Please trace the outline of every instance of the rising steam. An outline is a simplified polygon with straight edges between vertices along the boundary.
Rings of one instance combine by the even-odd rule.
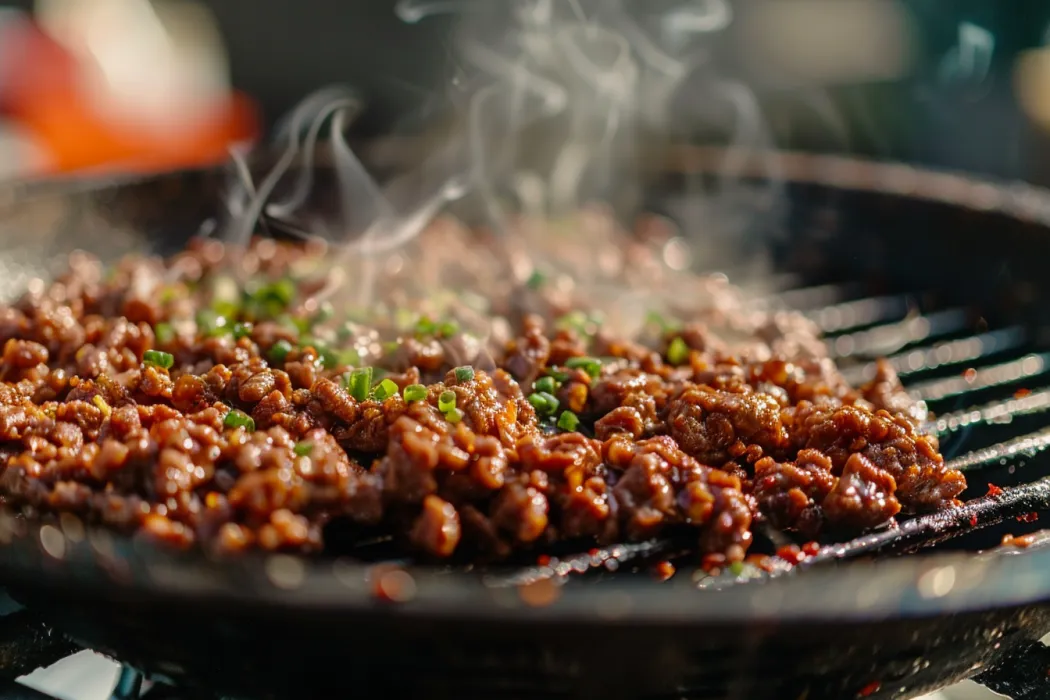
[[[439,13],[455,14],[458,73],[450,83],[451,125],[413,168],[382,181],[367,170],[347,141],[346,130],[363,105],[349,89],[329,88],[309,96],[290,114],[276,134],[277,161],[257,184],[242,154],[235,156],[237,181],[230,198],[231,223],[224,235],[243,244],[260,223],[330,245],[344,284],[329,291],[356,305],[372,305],[378,271],[401,268],[412,259],[411,245],[453,201],[506,243],[486,254],[520,283],[541,269],[571,296],[600,300],[615,323],[635,328],[652,302],[646,282],[691,267],[712,269],[754,260],[754,251],[740,244],[759,213],[768,212],[779,199],[779,179],[773,159],[758,161],[768,175],[762,187],[743,186],[739,176],[774,145],[755,97],[745,84],[718,73],[712,64],[711,45],[735,18],[726,0],[685,1],[636,20],[622,0],[444,1],[401,0],[394,11],[406,23],[422,22]],[[641,213],[643,180],[652,155],[671,139],[689,139],[701,128],[727,144],[716,182],[688,192],[675,214],[680,231],[662,226],[660,266],[624,285],[627,233],[616,221]],[[422,297],[433,293],[423,273],[410,281]],[[317,205],[318,190],[334,191],[334,205]],[[589,264],[574,264],[574,251]],[[319,153],[328,160],[319,168]]]

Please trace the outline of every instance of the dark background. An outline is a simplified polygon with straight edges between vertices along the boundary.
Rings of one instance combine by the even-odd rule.
[[[777,130],[777,142],[782,147],[837,151],[959,169],[1050,184],[1050,135],[1028,122],[1019,109],[1013,93],[1012,72],[1018,52],[1045,44],[1050,36],[1050,3],[1045,0],[906,0],[921,42],[918,70],[900,82],[840,86],[826,91],[849,132],[848,145],[819,128]],[[426,109],[440,99],[449,74],[451,19],[440,15],[411,26],[394,16],[394,0],[208,0],[226,41],[234,84],[259,99],[269,122],[280,115],[311,90],[332,83],[349,83],[367,95],[370,107],[357,126],[366,133],[386,133],[426,113]],[[957,41],[959,22],[974,22],[995,34],[996,42],[990,74],[980,87],[943,84],[936,79],[936,68]],[[782,92],[759,92],[770,113],[791,112],[792,95]],[[4,4],[29,7],[28,0]]]

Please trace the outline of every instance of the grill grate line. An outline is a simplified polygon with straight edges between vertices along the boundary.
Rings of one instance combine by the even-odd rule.
[[[1011,423],[1013,418],[1050,411],[1050,388],[1042,388],[1026,395],[999,401],[994,401],[982,406],[977,406],[946,414],[925,424],[923,430],[942,436],[949,434],[958,430],[976,425],[1002,425]]]
[[[1015,438],[973,451],[947,462],[947,466],[962,471],[968,471],[995,463],[1002,463],[1018,457],[1026,457],[1031,458],[1050,447],[1050,426],[1039,431],[1024,435]]]
[[[967,321],[967,313],[965,309],[949,309],[925,315],[914,315],[900,321],[842,335],[828,340],[829,347],[832,357],[839,360],[855,357],[883,356],[894,354],[913,344],[957,332],[965,328]]]
[[[1028,337],[1021,327],[1010,327],[961,339],[937,343],[933,345],[912,349],[887,357],[886,360],[902,379],[923,372],[981,359],[993,354],[1020,348]],[[842,369],[842,373],[850,383],[856,385],[872,379],[876,373],[876,362],[872,362],[861,365]]]
[[[1007,385],[1037,376],[1045,372],[1050,364],[1050,353],[1027,354],[1020,358],[976,370],[971,373],[939,379],[916,383],[911,386],[910,393],[914,398],[927,401],[943,400],[985,389]]]
[[[907,315],[910,309],[911,297],[903,295],[894,296],[872,297],[835,304],[804,313],[826,333],[834,333],[869,325],[892,319],[899,319]]]

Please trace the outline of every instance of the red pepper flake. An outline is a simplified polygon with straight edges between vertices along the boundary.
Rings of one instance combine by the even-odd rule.
[[[878,691],[881,687],[881,683],[877,681],[874,681],[865,686],[858,692],[857,697],[867,697],[873,694]]]
[[[988,487],[987,495],[992,497],[996,497],[1000,496],[1003,492],[1002,488],[990,483]]]
[[[970,526],[975,528],[978,524],[978,518],[976,514],[972,514],[970,518]]]
[[[1015,399],[1020,399],[1024,398],[1028,396],[1032,393],[1029,389],[1025,388],[1021,388],[1016,391],[1013,395]]]
[[[549,565],[550,561],[550,556],[546,555],[541,555],[537,557],[537,565],[545,567]]]
[[[597,548],[593,548],[588,551],[589,556],[593,558],[598,556],[600,554],[600,550]]]
[[[1025,514],[1021,515],[1016,518],[1019,522],[1030,523],[1038,521],[1039,517],[1038,512],[1032,512]]]
[[[669,580],[676,572],[674,565],[669,561],[662,561],[655,564],[652,569],[652,572],[657,581],[662,582]]]
[[[797,565],[807,557],[802,551],[801,548],[793,544],[791,545],[786,545],[778,549],[776,553],[776,556],[792,565]]]
[[[820,543],[813,541],[805,543],[802,547],[802,552],[808,556],[815,556],[820,553],[821,548]]]
[[[977,370],[974,368],[969,368],[964,371],[962,375],[967,382],[971,383],[976,380],[977,374]]]

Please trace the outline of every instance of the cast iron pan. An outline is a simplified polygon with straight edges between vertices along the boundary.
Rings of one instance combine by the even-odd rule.
[[[997,529],[974,531],[931,553],[832,562],[774,578],[699,590],[689,571],[662,583],[628,571],[545,580],[528,586],[493,586],[491,573],[403,565],[391,580],[390,567],[346,559],[306,560],[284,556],[212,561],[199,554],[175,555],[68,522],[44,524],[0,516],[0,580],[12,596],[80,644],[101,650],[152,675],[239,697],[501,697],[794,698],[911,697],[974,674],[1018,697],[1043,697],[1046,676],[1043,647],[1032,645],[1050,630],[1050,547],[974,552],[995,544],[1004,532],[1019,534],[1039,526],[1009,520]],[[943,309],[965,309],[963,325],[939,340],[928,333],[903,350],[1007,328],[1023,328],[1025,341],[1004,354],[972,361],[992,367],[1046,348],[1050,194],[1027,186],[985,183],[903,167],[783,153],[778,156],[786,180],[779,234],[768,243],[779,270],[796,276],[800,286],[835,284],[859,297],[908,294],[930,319]],[[133,249],[176,249],[209,218],[221,217],[222,171],[175,173],[137,180],[11,186],[0,191],[0,236],[4,242],[3,293],[13,294],[29,275],[46,274],[56,257],[76,246],[110,255]],[[1006,488],[1050,474],[1050,463],[1034,443],[968,475],[971,497],[982,496],[991,481]],[[1045,427],[1050,419],[1036,411],[1009,424],[975,428],[947,438],[943,448],[952,456]],[[703,172],[717,159],[714,151],[678,151],[665,178],[647,195],[650,208],[672,212],[686,172]],[[933,401],[939,414],[1038,388],[1039,372]],[[1014,499],[1012,513],[1046,508],[1050,486],[1040,482]],[[951,380],[969,366],[947,365],[912,377],[918,381]],[[996,501],[979,518],[995,522]],[[1005,662],[1025,651],[1027,664]]]

